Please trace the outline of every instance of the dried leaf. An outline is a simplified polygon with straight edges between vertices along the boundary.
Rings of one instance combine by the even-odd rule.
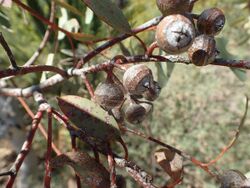
[[[175,181],[182,179],[183,169],[183,157],[176,153],[168,149],[164,148],[156,151],[154,154],[156,161],[164,170],[171,178]]]
[[[111,26],[119,31],[126,33],[131,33],[131,29],[129,24],[127,20],[123,14],[120,8],[114,3],[109,0],[83,0],[84,3],[102,20]]]
[[[52,169],[58,168],[67,165],[71,166],[74,170],[76,174],[80,177],[81,183],[88,187],[103,188],[109,188],[110,186],[109,172],[106,169],[106,168],[99,163],[93,158],[88,155],[87,153],[81,152],[67,152],[69,153],[62,154],[58,156],[51,160],[51,165]]]

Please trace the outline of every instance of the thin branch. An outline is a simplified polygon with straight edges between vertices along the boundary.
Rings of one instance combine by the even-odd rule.
[[[162,146],[180,155],[185,159],[190,161],[195,165],[201,168],[202,169],[206,172],[213,177],[217,177],[217,175],[212,172],[211,171],[208,167],[203,165],[204,163],[201,162],[190,155],[176,148],[161,141],[138,131],[136,131],[129,129],[125,127],[122,128],[122,129],[135,135],[140,136],[140,137],[148,140],[152,142]]]
[[[241,130],[243,126],[244,125],[248,110],[248,106],[249,100],[247,96],[246,99],[245,111],[240,123],[237,130],[236,131],[235,135],[228,145],[224,148],[222,150],[220,154],[214,159],[207,163],[202,164],[205,166],[210,166],[212,165],[222,158],[227,151],[234,145],[240,135]]]
[[[23,98],[19,97],[17,98],[24,108],[31,118],[34,119],[35,115],[34,114],[30,108],[24,100]],[[39,124],[38,127],[39,130],[45,138],[47,140],[48,140],[48,136],[46,130],[45,130],[43,125],[41,124]],[[52,148],[57,155],[60,155],[62,153],[56,146],[52,141]]]
[[[43,82],[38,85],[34,85],[30,87],[24,89],[20,88],[0,88],[0,95],[14,96],[19,97],[28,97],[32,96],[33,92],[40,90],[41,91],[45,90],[50,87],[60,83],[66,79],[62,76],[57,74],[49,78]],[[146,55],[139,55],[135,56],[125,56],[126,60],[123,64],[135,63],[154,62],[180,63],[181,64],[192,64],[189,60],[184,57],[180,56],[165,56],[153,55],[149,57]],[[74,76],[81,76],[82,74],[95,73],[101,71],[102,71],[113,66],[114,66],[114,62],[115,61],[111,60],[110,61],[80,69],[72,68],[66,71],[68,75],[68,78]],[[240,60],[231,60],[217,59],[212,63],[209,65],[218,65],[222,66],[239,68],[246,69],[250,69],[250,61]],[[56,71],[62,71],[57,69],[56,67]],[[65,75],[65,71],[64,73],[60,72]]]
[[[115,38],[110,40],[110,41],[105,42],[105,43],[94,50],[90,52],[83,57],[83,61],[79,61],[77,67],[75,68],[81,68],[83,64],[84,64],[103,51],[120,42],[136,34],[144,31],[157,25],[161,21],[162,17],[163,16],[161,16],[152,19],[145,23],[135,29],[132,30],[133,35],[131,34],[123,34]],[[81,60],[80,58],[79,60]]]
[[[117,165],[122,168],[125,168],[126,170],[135,181],[139,183],[142,187],[147,188],[158,188],[152,183],[153,179],[152,176],[151,176],[146,172],[134,163],[121,158],[115,157],[115,161],[116,165]]]
[[[35,11],[31,8],[21,2],[22,1],[17,0],[13,0],[13,2],[17,4],[17,5],[21,7],[25,10],[27,11],[32,15],[43,22],[44,23],[50,26],[52,26],[50,27],[54,30],[58,30],[64,33],[68,36],[71,36],[72,34],[72,33],[60,27],[52,22],[49,21],[49,20],[42,16],[36,13],[38,12]],[[91,36],[90,34],[89,36]]]
[[[34,63],[40,55],[47,43],[51,33],[51,26],[49,25],[40,44],[38,48],[30,58],[23,66],[29,66],[33,64],[34,64]],[[50,16],[49,21],[53,23],[55,16],[55,7],[56,9],[55,1],[53,0],[51,1]]]
[[[10,177],[6,185],[6,188],[12,188],[13,185],[18,172],[24,160],[29,152],[31,148],[33,139],[39,123],[41,120],[43,113],[42,111],[38,111],[33,120],[31,129],[28,134],[26,141],[24,142],[20,152],[19,153],[10,171],[14,172],[13,173]]]
[[[14,175],[13,171],[9,170],[10,171],[0,173],[0,177],[5,176],[10,176]]]
[[[94,90],[92,84],[91,84],[86,76],[86,74],[82,74],[81,78],[82,78],[87,89],[92,99],[93,97],[94,99]]]
[[[52,110],[50,107],[47,111],[48,117],[48,131],[47,129],[48,134],[47,145],[47,150],[45,164],[45,169],[44,186],[46,188],[50,188],[51,176],[51,169],[50,165],[52,150]]]
[[[0,70],[0,79],[3,78],[11,76],[26,75],[24,74],[39,72],[45,72],[43,71],[53,72],[58,74],[64,77],[67,77],[67,73],[62,69],[58,68],[54,66],[42,65],[32,65],[34,66],[24,67],[18,67],[18,69],[12,69]]]
[[[14,56],[10,48],[4,38],[2,34],[2,32],[0,32],[0,42],[5,51],[6,52],[11,64],[12,68],[13,69],[17,70],[19,68],[17,64]]]

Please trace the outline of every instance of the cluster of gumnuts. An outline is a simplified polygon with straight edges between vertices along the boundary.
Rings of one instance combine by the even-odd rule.
[[[137,124],[142,122],[152,111],[153,106],[151,102],[155,100],[159,95],[161,89],[158,83],[154,81],[152,71],[145,65],[143,64],[131,65],[124,73],[122,84],[119,80],[115,79],[113,74],[108,74],[106,81],[98,85],[95,91],[95,101],[106,110],[110,112],[119,120],[125,118],[126,121],[133,124]]]
[[[225,18],[224,14],[220,9],[216,8],[210,8],[205,10],[199,15],[195,15],[191,13],[196,0],[157,0],[157,5],[159,9],[165,17],[163,19],[158,25],[156,31],[156,41],[159,48],[169,54],[174,54],[174,55],[182,53],[187,52],[190,60],[194,65],[201,66],[207,65],[212,62],[213,62],[218,52],[216,48],[216,43],[214,37],[221,31],[224,26],[225,22]]]
[[[159,48],[166,52],[168,54],[175,55],[187,52],[191,62],[196,65],[200,66],[209,64],[213,61],[218,53],[214,36],[218,34],[222,29],[225,23],[225,17],[222,11],[217,8],[212,8],[204,10],[200,15],[195,16],[191,13],[195,0],[156,0],[157,5],[164,17],[158,25],[156,29],[156,42]],[[129,123],[136,124],[141,123],[152,110],[153,104],[150,102],[155,100],[159,95],[161,89],[158,83],[154,80],[152,72],[145,64],[137,64],[129,67],[124,74],[122,83],[113,78],[112,74],[108,74],[106,81],[98,85],[95,91],[95,101],[106,110],[114,113],[115,109],[119,109],[121,113],[117,119],[125,118]]]

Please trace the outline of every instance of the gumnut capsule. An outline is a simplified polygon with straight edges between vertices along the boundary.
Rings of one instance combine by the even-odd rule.
[[[220,178],[221,186],[220,188],[241,188],[241,187],[246,179],[246,178],[242,173],[237,170],[226,170],[228,171],[224,172]]]
[[[106,81],[98,85],[94,93],[96,102],[106,110],[108,110],[108,111],[122,104],[122,103],[124,99],[124,94],[122,89],[119,85],[115,83],[111,80],[107,79]]]
[[[142,106],[139,104],[134,103],[130,103],[125,110],[125,117],[128,122],[134,124],[138,124],[140,123],[145,119],[146,115],[146,109]]]
[[[153,104],[149,102],[141,102],[140,105],[143,106],[146,111],[146,116],[152,113],[153,111]]]
[[[124,74],[123,79],[123,84],[128,93],[132,95],[140,95],[148,89],[153,82],[153,77],[152,72],[146,65],[140,64],[141,65],[137,64],[139,65],[134,65],[128,68]]]
[[[156,0],[156,3],[159,9],[162,13],[165,16],[173,14],[181,14],[189,11],[190,7],[190,0]]]
[[[152,86],[146,91],[143,93],[143,97],[147,100],[152,101],[156,100],[159,96],[161,89],[161,87],[160,87],[158,82],[154,81]]]
[[[158,47],[166,52],[166,53],[171,54],[178,54],[184,52],[191,46],[193,41],[195,37],[195,29],[193,24],[191,20],[186,17],[182,15],[178,14],[174,14],[166,17],[159,23],[156,29],[156,40]]]
[[[213,62],[218,52],[216,48],[216,43],[213,37],[212,37],[205,35],[201,35],[197,37],[196,37],[192,45],[188,50],[188,54],[190,61],[194,64],[198,66],[202,66],[207,65],[212,62]]]
[[[225,24],[225,20],[226,21],[224,13],[220,9],[216,8],[209,8],[211,9],[207,9],[202,12],[197,21],[197,25],[198,31],[202,34],[211,35],[215,36],[214,35],[220,34],[219,33],[223,28]]]

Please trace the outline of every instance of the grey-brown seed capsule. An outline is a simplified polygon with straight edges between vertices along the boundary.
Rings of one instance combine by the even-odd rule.
[[[133,124],[138,124],[142,122],[145,118],[146,114],[146,111],[144,107],[140,105],[135,103],[131,103],[125,110],[125,117],[127,121]]]
[[[198,30],[201,34],[212,35],[217,35],[223,28],[225,24],[225,20],[226,21],[224,13],[220,9],[216,8],[209,8],[211,9],[207,9],[202,12],[197,21],[197,26]]]
[[[242,173],[236,170],[229,170],[225,172],[220,178],[221,183],[221,187],[219,188],[241,188],[241,187],[243,184],[246,178]]]
[[[178,54],[184,52],[191,46],[193,41],[195,37],[195,29],[193,23],[186,17],[182,15],[178,14],[174,14],[166,17],[158,24],[156,31],[156,40],[159,47],[167,53],[170,54]]]
[[[156,3],[159,9],[162,13],[165,16],[173,14],[181,14],[189,11],[190,5],[190,0],[156,0]]]
[[[127,69],[123,77],[123,84],[126,89],[130,94],[135,95],[140,95],[147,90],[148,87],[152,84],[153,80],[153,76],[151,71],[146,65],[138,64],[139,65],[134,65]]]
[[[143,106],[146,111],[146,116],[153,112],[153,104],[148,102],[141,102],[140,105]]]
[[[159,82],[154,81],[152,85],[148,90],[143,93],[143,96],[146,100],[153,101],[157,99],[160,93],[161,89],[161,88],[158,83]]]
[[[121,88],[121,87],[114,83],[107,81],[106,82],[99,84],[96,89],[94,95],[95,93],[95,99],[98,104],[104,108],[104,109],[109,110],[113,109],[113,108],[118,106],[122,103],[124,98],[124,94]]]
[[[213,62],[218,52],[216,48],[216,43],[213,37],[212,37],[205,35],[201,35],[197,37],[196,37],[192,45],[188,50],[188,53],[190,61],[194,64],[198,66],[202,66],[207,65],[212,62]]]

